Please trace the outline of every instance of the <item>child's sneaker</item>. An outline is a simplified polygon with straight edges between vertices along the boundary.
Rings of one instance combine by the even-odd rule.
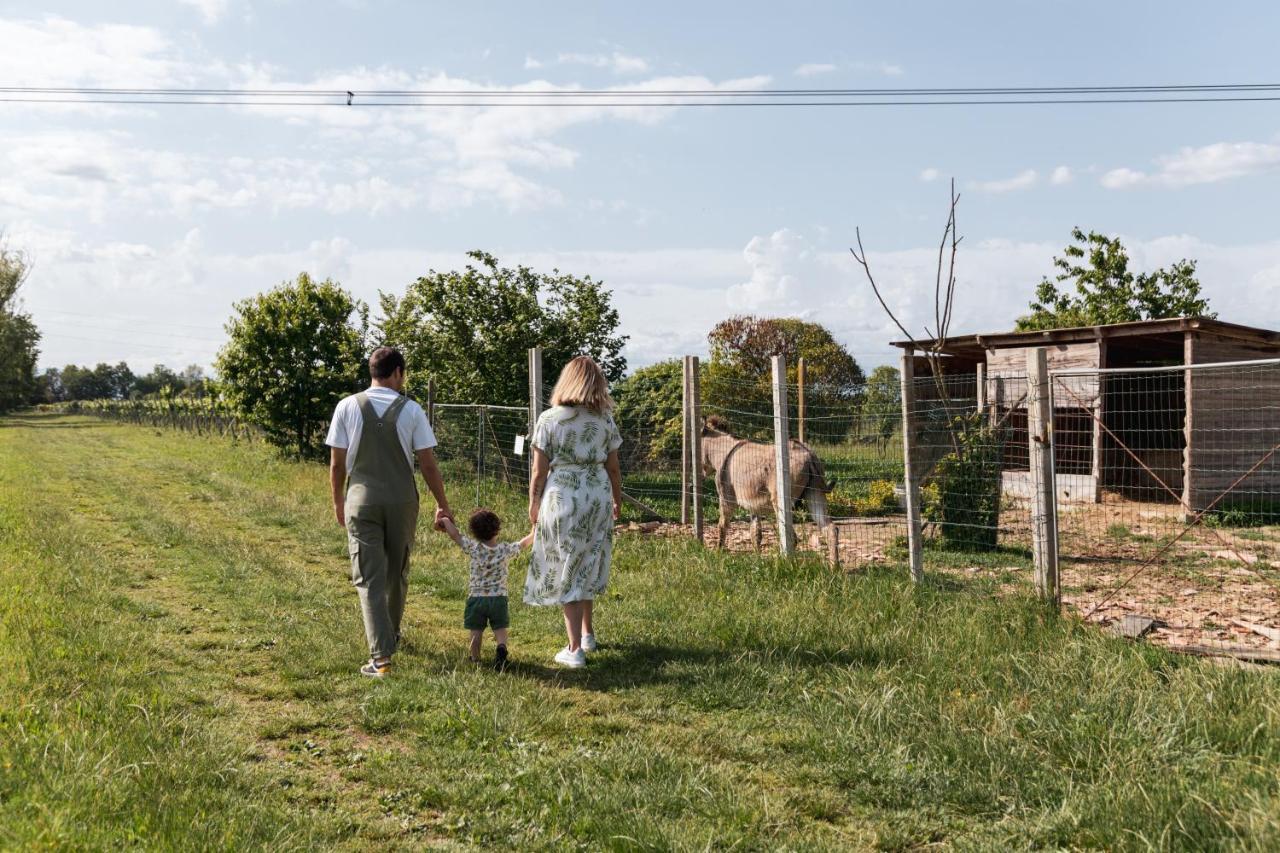
[[[383,658],[381,659],[371,659],[359,669],[360,674],[367,677],[381,678],[391,673],[391,663],[390,658]]]
[[[501,644],[497,646],[495,655],[494,668],[496,672],[505,672],[508,665],[508,651],[505,644]]]
[[[584,652],[591,653],[595,652],[598,648],[596,639],[594,634],[584,634],[581,639],[581,648]]]
[[[570,668],[583,668],[586,664],[586,658],[585,654],[581,648],[576,651],[571,651],[567,645],[566,647],[556,654],[554,660],[563,666]]]

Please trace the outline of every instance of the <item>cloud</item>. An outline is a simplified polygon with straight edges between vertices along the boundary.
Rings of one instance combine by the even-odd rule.
[[[816,76],[831,73],[843,67],[859,73],[872,73],[887,76],[900,76],[905,72],[901,65],[885,62],[855,61],[857,62],[839,64],[833,63],[806,63],[799,66],[793,71],[794,76],[805,77]]]
[[[880,74],[884,76],[900,76],[905,73],[904,68],[900,65],[894,63],[884,62],[856,62],[851,66],[856,70],[866,72],[871,72]]]
[[[1157,168],[1149,172],[1120,167],[1109,171],[1101,177],[1101,185],[1109,189],[1124,189],[1139,186],[1178,188],[1227,180],[1273,171],[1280,167],[1280,144],[1251,142],[1222,142],[1199,147],[1183,147],[1177,153],[1160,157],[1155,161]]]
[[[27,305],[44,333],[42,365],[124,360],[143,370],[160,361],[176,366],[211,363],[234,303],[305,271],[338,280],[359,298],[375,305],[379,290],[398,291],[429,269],[458,269],[467,261],[462,250],[425,251],[412,245],[368,249],[340,237],[318,238],[295,250],[252,253],[210,245],[196,228],[169,242],[86,241],[79,230],[53,230],[17,221],[9,230],[10,243],[33,253],[35,271],[25,292]],[[902,337],[881,309],[861,272],[844,248],[819,244],[817,235],[784,227],[746,239],[743,248],[721,247],[635,250],[513,251],[500,254],[501,263],[596,277],[612,290],[625,333],[633,336],[625,352],[633,368],[665,358],[706,351],[706,334],[717,321],[745,310],[770,316],[799,316],[823,323],[867,368],[896,358],[888,343]],[[1121,235],[1136,269],[1150,269],[1186,257],[1196,258],[1206,297],[1224,320],[1280,328],[1280,241],[1224,246],[1181,234],[1139,241]],[[952,332],[957,334],[1006,331],[1027,308],[1035,281],[1050,270],[1061,243],[990,240],[964,245],[958,256],[958,288]],[[937,245],[881,252],[868,240],[869,261],[889,305],[914,334],[932,324]]]
[[[971,186],[978,191],[986,193],[1001,193],[1017,191],[1028,189],[1038,184],[1038,173],[1033,169],[1027,169],[1010,178],[981,182],[974,182]]]
[[[0,77],[10,86],[159,87],[191,83],[196,73],[195,66],[159,31],[151,27],[116,24],[84,25],[52,15],[39,19],[0,19]]]
[[[523,66],[527,70],[541,69],[550,64],[559,65],[577,65],[609,70],[618,75],[644,74],[650,70],[650,64],[644,59],[615,50],[608,53],[563,52],[558,54],[554,60],[546,61],[527,55]]]
[[[193,7],[198,10],[205,24],[210,25],[216,24],[226,13],[228,6],[228,0],[180,0],[183,4]]]
[[[1050,175],[1049,182],[1053,185],[1059,186],[1070,183],[1074,177],[1070,168],[1064,165],[1055,168]]]
[[[940,177],[940,173],[938,169],[930,167],[921,171],[919,175],[919,180],[923,182],[932,182]]]
[[[807,63],[799,66],[793,71],[794,75],[802,77],[816,76],[829,73],[835,71],[838,66],[830,63]]]

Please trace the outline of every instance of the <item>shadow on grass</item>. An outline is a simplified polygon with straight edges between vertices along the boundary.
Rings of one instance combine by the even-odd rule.
[[[508,669],[508,675],[537,679],[553,686],[606,692],[652,685],[673,685],[687,687],[735,678],[748,669],[756,671],[762,666],[816,669],[877,668],[892,666],[904,657],[898,650],[866,647],[843,648],[789,649],[777,647],[757,647],[732,650],[643,643],[602,644],[599,651],[589,656],[587,667],[572,669],[532,662],[525,658],[513,658]]]
[[[89,429],[101,427],[99,423],[87,422],[67,422],[61,419],[65,416],[58,414],[38,414],[34,415],[9,415],[0,417],[0,429]]]

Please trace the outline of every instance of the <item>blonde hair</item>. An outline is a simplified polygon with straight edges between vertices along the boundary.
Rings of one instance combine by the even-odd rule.
[[[564,367],[553,389],[550,400],[551,406],[581,406],[600,414],[608,414],[615,404],[609,394],[607,381],[600,367],[588,356],[583,355],[574,358]]]

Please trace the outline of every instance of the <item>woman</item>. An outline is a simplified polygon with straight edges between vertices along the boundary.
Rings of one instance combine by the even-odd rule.
[[[533,467],[529,496],[529,519],[536,529],[523,600],[530,605],[562,605],[569,644],[555,656],[556,662],[573,669],[586,665],[585,653],[596,649],[592,620],[594,598],[605,590],[609,576],[614,521],[618,518],[622,498],[618,449],[623,442],[611,415],[613,404],[603,372],[591,358],[580,355],[565,366],[553,390],[550,408],[539,417],[532,439]]]

